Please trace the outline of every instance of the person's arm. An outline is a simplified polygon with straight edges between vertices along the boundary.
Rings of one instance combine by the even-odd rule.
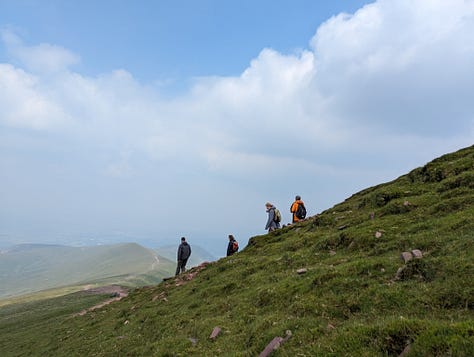
[[[269,210],[268,214],[268,218],[267,223],[265,229],[269,229],[274,219],[274,210],[272,209],[270,210]]]
[[[298,207],[298,203],[296,202],[294,202],[291,207],[290,210],[291,213],[295,213],[296,212]]]

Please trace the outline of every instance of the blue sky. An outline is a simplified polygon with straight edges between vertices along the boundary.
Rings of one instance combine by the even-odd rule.
[[[90,244],[135,241],[151,246],[175,244],[182,235],[217,255],[224,255],[227,234],[232,233],[244,244],[250,236],[264,233],[265,218],[264,203],[270,201],[280,208],[286,221],[290,220],[288,208],[297,193],[304,198],[310,214],[320,212],[361,189],[393,179],[438,156],[472,144],[474,136],[474,46],[474,4],[473,0],[434,1],[408,0],[344,1],[17,1],[0,0],[0,198],[0,237],[3,245],[24,242]]]

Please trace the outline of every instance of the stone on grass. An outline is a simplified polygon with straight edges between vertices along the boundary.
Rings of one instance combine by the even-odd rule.
[[[293,333],[289,330],[286,331],[286,335],[284,338],[280,337],[275,337],[265,348],[259,355],[259,357],[266,357],[270,355],[271,353],[277,349],[290,338],[291,338],[292,334]]]
[[[403,262],[406,263],[411,260],[413,259],[413,254],[410,252],[403,252],[400,257]]]
[[[212,340],[215,340],[221,332],[221,328],[219,327],[215,327],[212,332],[209,338]]]
[[[414,258],[421,259],[423,256],[422,251],[418,249],[415,249],[410,252],[412,253]]]
[[[399,355],[399,357],[403,357],[409,355],[409,354],[411,351],[411,343],[408,343],[408,344],[404,349]]]
[[[300,270],[299,268],[296,272],[298,273],[296,274],[303,274],[307,272],[307,269],[306,268],[302,268]]]
[[[395,276],[395,280],[399,280],[401,277],[404,270],[404,267],[399,267],[401,268],[398,268]]]
[[[270,355],[273,351],[279,348],[283,338],[279,337],[275,337],[265,348],[259,355],[259,357],[266,357]]]
[[[378,231],[376,232],[375,233],[375,238],[381,238],[382,236],[382,232]]]

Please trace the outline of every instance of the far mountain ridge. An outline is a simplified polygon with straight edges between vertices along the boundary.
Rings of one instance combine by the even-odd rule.
[[[136,243],[117,243],[119,244],[78,247],[73,247],[62,245],[40,244],[25,244],[17,245],[3,251],[0,255],[0,297],[14,296],[57,287],[93,283],[102,284],[111,283],[136,284],[140,285],[140,280],[145,278],[144,283],[160,281],[164,277],[171,275],[174,270],[174,263],[159,254]]]

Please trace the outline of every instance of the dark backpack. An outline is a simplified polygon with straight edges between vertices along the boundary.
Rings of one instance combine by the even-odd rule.
[[[304,204],[298,204],[298,206],[297,210],[295,214],[298,219],[305,219],[307,213],[305,208]]]
[[[274,222],[279,223],[281,222],[281,215],[280,211],[276,208],[274,208],[274,216],[273,218]]]

